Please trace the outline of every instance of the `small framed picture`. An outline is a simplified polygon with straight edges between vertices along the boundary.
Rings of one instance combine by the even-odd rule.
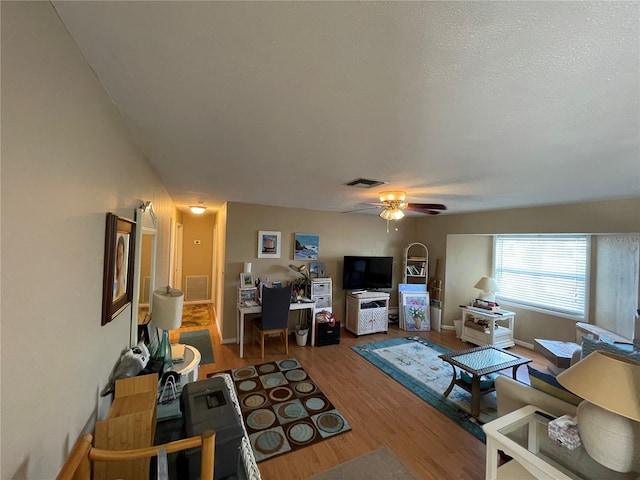
[[[280,258],[281,246],[281,233],[274,231],[258,231],[258,258]]]
[[[310,278],[325,278],[326,276],[325,262],[310,262],[309,265]]]
[[[253,275],[254,274],[245,272],[240,274],[240,283],[241,287],[253,287],[254,285],[254,280]]]

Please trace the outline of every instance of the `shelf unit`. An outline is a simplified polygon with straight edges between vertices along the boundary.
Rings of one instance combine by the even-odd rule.
[[[493,313],[489,311],[472,307],[461,307],[462,313],[461,340],[470,342],[479,346],[488,345],[492,345],[501,348],[506,348],[514,346],[514,325],[515,313],[501,309],[499,313]],[[479,319],[487,320],[489,324],[485,327],[477,324]]]
[[[312,278],[308,288],[307,296],[316,303],[313,313],[314,317],[319,312],[324,310],[332,313],[332,278]]]
[[[428,272],[428,249],[423,243],[411,243],[405,247],[403,255],[403,283],[416,284],[427,284]]]
[[[381,332],[387,333],[388,329],[388,319],[389,293],[383,292],[365,292],[358,294],[347,294],[346,301],[346,323],[345,328],[357,336],[365,334]]]

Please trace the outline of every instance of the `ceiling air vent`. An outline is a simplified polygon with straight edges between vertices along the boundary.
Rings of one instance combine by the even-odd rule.
[[[385,184],[388,182],[381,181],[362,178],[358,178],[347,183],[344,185],[351,186],[361,188],[370,188]]]

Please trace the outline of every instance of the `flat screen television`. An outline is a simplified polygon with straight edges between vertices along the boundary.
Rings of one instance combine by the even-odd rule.
[[[392,288],[392,277],[393,257],[371,256],[344,256],[343,281],[343,290],[368,289],[388,289]]]

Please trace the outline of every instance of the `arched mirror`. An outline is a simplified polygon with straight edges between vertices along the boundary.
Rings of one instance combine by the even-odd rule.
[[[134,346],[138,340],[138,326],[148,322],[148,316],[152,309],[152,302],[155,276],[156,256],[157,224],[157,218],[151,202],[145,202],[136,212],[136,239],[134,280],[130,345]]]

